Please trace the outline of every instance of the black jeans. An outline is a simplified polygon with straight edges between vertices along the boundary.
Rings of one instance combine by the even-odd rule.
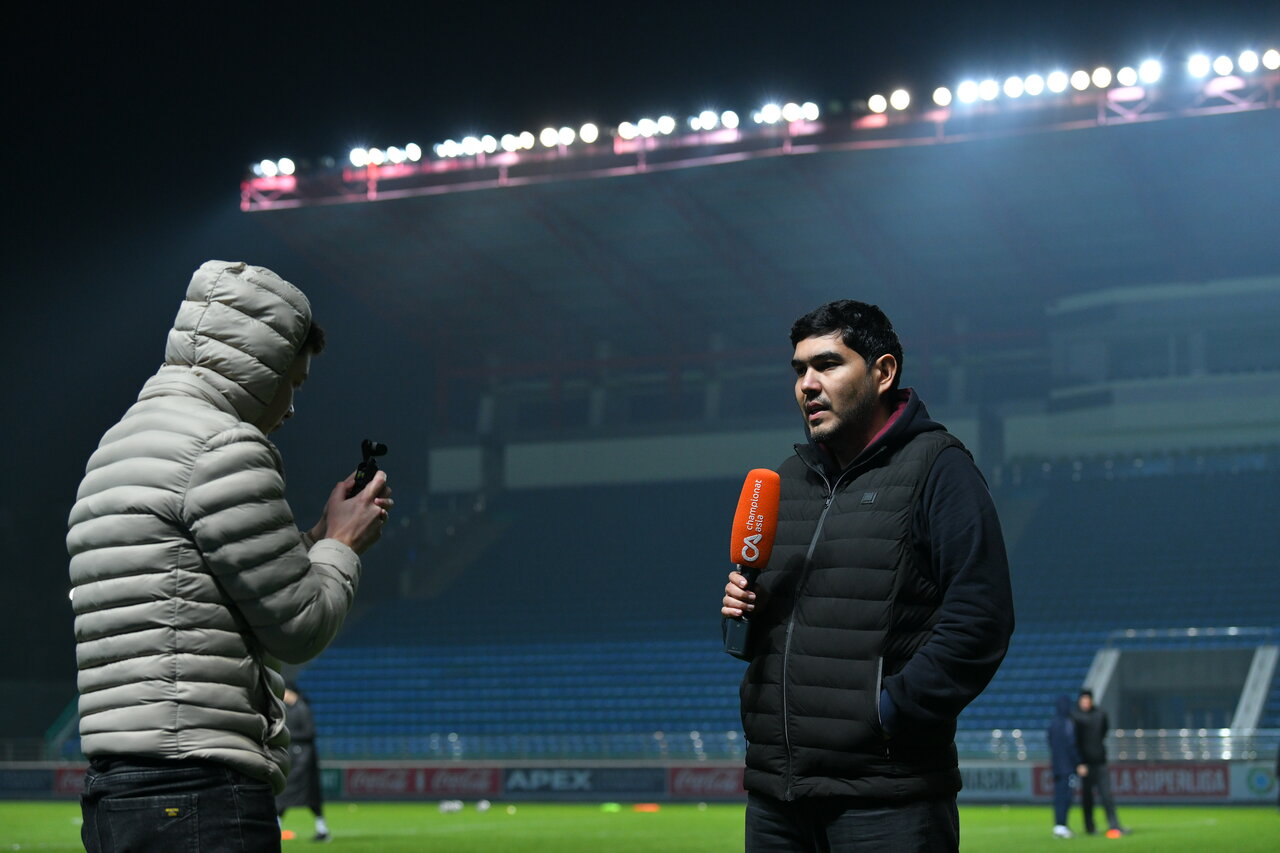
[[[1080,779],[1082,791],[1082,808],[1085,831],[1090,834],[1096,831],[1094,816],[1094,802],[1095,792],[1103,807],[1107,818],[1109,828],[1114,829],[1120,828],[1110,784],[1107,764],[1087,764],[1088,774]]]
[[[957,853],[959,845],[959,820],[954,794],[936,800],[901,803],[871,802],[849,798],[812,798],[790,802],[782,802],[766,796],[750,793],[746,812],[746,853],[886,853]]]
[[[159,853],[266,853],[280,850],[281,838],[271,786],[216,763],[192,761],[163,762],[140,759],[94,761],[86,776],[81,800],[83,817],[82,841],[88,853],[116,853],[152,851]]]

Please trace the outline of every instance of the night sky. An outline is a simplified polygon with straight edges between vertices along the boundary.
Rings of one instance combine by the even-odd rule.
[[[845,103],[902,85],[918,96],[968,76],[1042,72],[1054,65],[1134,64],[1154,54],[1178,61],[1194,48],[1226,52],[1280,42],[1280,4],[1273,2],[1121,2],[1111,3],[704,3],[277,4],[169,4],[138,12],[121,3],[64,9],[46,4],[23,4],[5,20],[7,208],[3,366],[9,399],[2,437],[16,470],[0,508],[0,529],[10,582],[0,634],[7,677],[52,680],[73,675],[63,533],[79,474],[99,435],[131,401],[150,368],[113,359],[120,338],[153,337],[146,357],[153,368],[188,275],[205,258],[231,250],[220,237],[238,216],[238,184],[248,164],[265,157],[340,158],[354,145],[430,144],[444,139],[595,121],[602,126],[665,112],[681,119],[707,106],[747,111],[772,99]],[[65,618],[65,630],[39,654],[29,654],[17,613]]]

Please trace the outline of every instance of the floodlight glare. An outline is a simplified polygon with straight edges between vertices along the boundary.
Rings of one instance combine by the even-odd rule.
[[[1215,73],[1220,76],[1226,76],[1232,73],[1234,66],[1233,62],[1230,57],[1223,55],[1217,58],[1213,61],[1212,68]]]
[[[1155,83],[1162,77],[1162,65],[1158,60],[1152,59],[1148,59],[1140,64],[1138,71],[1138,78],[1143,84],[1150,85]]]
[[[422,154],[422,148],[416,143],[410,142],[405,147],[405,151],[409,160],[413,162],[417,162],[421,160]]]
[[[700,128],[704,130],[710,130],[716,127],[719,121],[719,117],[715,111],[711,110],[703,110],[697,118]]]
[[[396,146],[390,146],[386,152],[387,158],[391,163],[396,164],[403,163],[406,158],[406,156],[402,150]]]
[[[498,142],[496,138],[487,134],[480,139],[483,152],[491,154],[496,153],[498,146]]]
[[[738,115],[733,111],[726,111],[721,114],[720,119],[722,125],[726,128],[731,129],[735,129],[739,126],[740,120]]]
[[[263,177],[275,177],[278,173],[277,164],[273,161],[265,159],[258,164]]]
[[[771,103],[763,106],[760,110],[760,120],[764,123],[773,124],[780,120],[782,112],[780,107],[776,104]]]
[[[461,142],[461,153],[465,156],[475,156],[481,153],[483,147],[480,139],[473,136],[467,136]]]
[[[883,95],[875,94],[870,97],[867,102],[868,109],[874,113],[883,113],[887,108],[887,100]]]
[[[290,176],[294,174],[296,170],[296,164],[291,159],[286,157],[287,158],[281,158],[277,163],[280,174],[287,176]]]
[[[1024,82],[1020,77],[1012,76],[1005,80],[1002,88],[1005,95],[1011,98],[1018,98],[1024,93]]]
[[[539,135],[539,141],[544,147],[551,148],[557,146],[559,139],[559,135],[557,129],[551,127],[547,127],[542,130]]]
[[[1024,89],[1026,94],[1030,96],[1038,96],[1044,91],[1045,85],[1044,78],[1037,74],[1032,74],[1027,77],[1024,82]]]
[[[359,168],[368,164],[368,152],[363,148],[356,147],[349,152],[349,160],[352,166]]]
[[[1211,67],[1211,62],[1208,56],[1204,54],[1194,54],[1188,61],[1188,72],[1192,77],[1201,78],[1207,76]]]
[[[586,123],[578,130],[578,135],[582,142],[588,144],[593,144],[599,139],[599,128],[593,123]]]
[[[976,81],[968,80],[962,82],[957,89],[957,98],[963,103],[969,104],[977,100],[978,94],[978,85]]]
[[[802,110],[799,104],[792,102],[788,102],[782,108],[782,116],[783,120],[789,123],[799,121],[802,116]]]
[[[506,152],[515,152],[519,147],[519,141],[517,137],[512,134],[508,133],[502,136],[500,142],[501,148]]]
[[[1248,73],[1253,73],[1259,68],[1259,58],[1255,51],[1247,50],[1240,54],[1237,61],[1237,66],[1241,72]]]
[[[1064,92],[1069,84],[1069,79],[1067,74],[1062,71],[1054,71],[1049,74],[1046,81],[1047,86],[1050,92],[1057,94]]]
[[[1138,78],[1137,70],[1127,66],[1120,69],[1116,74],[1116,80],[1122,86],[1128,87],[1136,85]]]
[[[673,116],[665,115],[659,118],[657,124],[658,132],[664,135],[668,135],[674,132],[677,123]]]
[[[1070,82],[1072,87],[1079,91],[1083,91],[1088,88],[1090,81],[1090,76],[1088,72],[1083,70],[1077,70],[1071,75]]]
[[[910,105],[910,94],[904,89],[898,89],[890,94],[889,103],[892,108],[899,111],[904,110]]]
[[[952,93],[947,87],[938,87],[933,94],[933,102],[940,107],[946,107],[950,105],[952,101]]]
[[[989,101],[993,100],[998,96],[1000,89],[1000,84],[995,80],[989,78],[978,84],[978,95],[982,100]]]
[[[1262,63],[1265,68],[1269,70],[1275,70],[1280,69],[1280,50],[1273,49],[1269,49],[1262,55]]]
[[[572,144],[576,138],[576,133],[574,129],[569,127],[562,127],[558,132],[558,141],[560,145],[567,146]]]
[[[257,162],[252,164],[250,168],[252,173],[256,177],[263,177],[263,171],[261,166],[261,162]]]
[[[376,165],[383,165],[386,161],[386,157],[385,152],[378,148],[374,147],[369,149],[368,154],[369,163]]]
[[[534,148],[536,140],[534,134],[529,131],[524,131],[519,135],[518,140],[521,148],[525,150],[531,150]]]
[[[688,119],[688,123],[691,130],[696,131],[701,131],[703,127],[701,119],[699,116],[693,116]]]
[[[657,124],[654,120],[647,118],[643,118],[636,124],[640,135],[646,138],[650,138],[656,134],[658,129]]]
[[[1094,85],[1098,88],[1107,88],[1111,84],[1113,75],[1109,68],[1103,66],[1095,69],[1092,74],[1091,79]]]
[[[807,121],[816,121],[819,117],[820,111],[816,103],[812,102],[805,102],[802,106],[802,118]]]

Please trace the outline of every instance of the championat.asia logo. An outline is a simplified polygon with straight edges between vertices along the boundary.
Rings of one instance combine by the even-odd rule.
[[[763,537],[764,517],[759,511],[759,504],[763,483],[762,479],[755,479],[749,513],[745,525],[747,532],[756,531],[744,537],[741,551],[742,563],[753,563],[760,558],[761,554],[759,544]]]

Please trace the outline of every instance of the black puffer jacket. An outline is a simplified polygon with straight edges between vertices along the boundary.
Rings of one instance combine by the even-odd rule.
[[[802,445],[780,468],[782,487],[778,533],[771,561],[757,581],[762,603],[753,621],[750,663],[741,687],[742,717],[748,742],[746,788],[783,800],[812,796],[849,796],[895,800],[922,799],[953,792],[961,787],[954,744],[955,717],[991,680],[1004,655],[1013,626],[1012,597],[1000,526],[985,484],[963,445],[929,417],[921,401],[907,390],[888,428],[842,472],[820,446]]]

